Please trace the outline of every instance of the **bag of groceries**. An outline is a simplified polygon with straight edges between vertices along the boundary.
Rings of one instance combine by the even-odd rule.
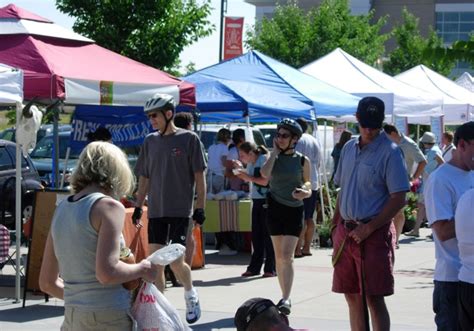
[[[156,287],[153,283],[143,282],[134,303],[132,307],[132,315],[137,323],[139,331],[148,330],[173,331],[185,331],[190,330],[181,320],[177,311],[169,302],[165,297]]]

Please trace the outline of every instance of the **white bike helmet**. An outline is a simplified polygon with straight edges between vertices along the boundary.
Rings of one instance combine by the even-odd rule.
[[[175,109],[175,102],[173,96],[166,94],[157,93],[151,98],[147,100],[144,106],[144,110],[145,114],[147,114],[151,112],[162,111],[172,110],[174,113]]]

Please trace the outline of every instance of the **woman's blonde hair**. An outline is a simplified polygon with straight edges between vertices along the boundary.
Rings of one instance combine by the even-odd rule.
[[[135,185],[135,179],[128,162],[126,155],[116,146],[107,142],[96,141],[88,144],[79,157],[78,164],[72,175],[71,184],[74,192],[77,193],[89,185],[93,184],[97,184],[102,188],[117,198],[132,193]]]

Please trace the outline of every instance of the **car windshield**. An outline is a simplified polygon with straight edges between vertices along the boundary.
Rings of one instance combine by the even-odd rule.
[[[202,143],[203,143],[206,150],[208,150],[210,146],[216,142],[216,138],[217,132],[207,131],[201,131],[200,134],[200,139]]]
[[[53,136],[51,135],[45,137],[40,141],[38,143],[32,152],[31,151],[30,157],[35,159],[42,158],[52,158],[53,148]],[[67,148],[69,143],[69,136],[63,135],[59,135],[59,159],[65,159],[66,157]],[[73,153],[71,150],[69,157],[71,159],[77,159],[79,155],[78,153]]]

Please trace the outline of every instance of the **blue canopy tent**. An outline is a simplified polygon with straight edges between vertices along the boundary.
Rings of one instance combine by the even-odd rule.
[[[314,109],[318,116],[335,116],[354,115],[360,98],[349,94],[273,59],[257,51],[251,51],[245,54],[227,61],[208,67],[182,78],[196,85],[196,93],[197,107],[202,114],[204,119],[209,118],[221,118],[225,120],[232,118],[241,118],[248,113],[252,121],[271,121],[283,117],[303,117],[310,120],[315,120]],[[310,106],[303,110],[302,104]],[[207,114],[209,112],[215,115]]]

